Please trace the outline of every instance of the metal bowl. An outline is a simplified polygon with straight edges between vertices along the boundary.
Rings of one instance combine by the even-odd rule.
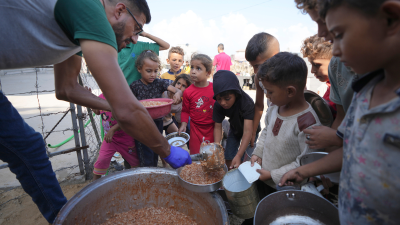
[[[181,132],[180,136],[179,134],[178,136],[178,132],[173,132],[175,133],[170,133],[170,134],[166,136],[166,138],[169,144],[173,146],[181,147],[185,145],[189,140],[190,139],[190,135],[184,132]]]
[[[132,209],[138,209],[151,206],[160,207],[172,208],[189,216],[198,224],[223,225],[228,225],[229,221],[224,202],[220,196],[216,193],[194,193],[181,187],[179,183],[178,175],[176,171],[172,169],[158,168],[149,168],[144,167],[115,173],[100,179],[88,185],[71,198],[64,206],[56,217],[54,224],[59,225],[73,225],[78,224],[82,225],[101,224],[116,213],[126,212]]]
[[[177,171],[179,178],[179,182],[181,186],[188,190],[195,192],[203,193],[208,192],[213,192],[219,189],[222,185],[222,179],[219,181],[215,183],[211,184],[201,185],[197,184],[193,184],[184,180],[180,177],[180,174],[182,170],[184,167],[180,167],[182,168],[177,169]],[[228,169],[226,165],[224,165],[224,168],[225,174],[227,173]],[[200,162],[198,161],[197,161],[191,163],[195,163],[200,164]]]
[[[311,152],[313,153],[309,153],[302,156],[300,160],[300,165],[302,166],[316,161],[324,157],[329,154],[326,152]],[[334,173],[324,174],[325,177],[330,179],[331,181],[332,182],[338,184],[340,181],[340,172],[338,172]],[[319,176],[315,176],[318,177],[319,179]]]
[[[292,190],[288,191],[279,191],[271,194],[261,200],[257,207],[254,217],[254,224],[261,225],[267,224],[271,225],[284,224],[296,224],[319,225],[335,225],[340,224],[338,212],[337,208],[329,201],[314,194],[298,190]]]

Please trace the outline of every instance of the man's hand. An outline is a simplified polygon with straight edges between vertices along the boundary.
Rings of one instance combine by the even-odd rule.
[[[272,179],[270,171],[268,171],[264,169],[259,169],[255,170],[259,173],[260,173],[260,175],[259,180],[264,181]]]
[[[192,162],[190,155],[187,151],[179,147],[171,146],[170,151],[170,155],[163,159],[173,168],[176,169],[183,166],[187,164],[191,164]]]
[[[252,156],[250,162],[251,160],[251,167],[253,167],[255,162],[256,162],[260,165],[262,165],[262,158],[261,158],[256,155],[254,155]]]
[[[299,173],[298,168],[291,170],[288,172],[284,174],[279,183],[279,186],[291,186],[295,184],[296,183],[301,183],[306,177]]]
[[[238,168],[241,163],[241,156],[237,155],[236,155],[232,161],[231,164],[230,169],[237,168]]]
[[[305,129],[304,132],[306,135],[307,139],[306,144],[308,144],[311,150],[312,149],[323,149],[334,146],[342,146],[342,139],[337,136],[336,134],[336,130],[333,129],[325,126],[315,126],[311,128],[313,129]]]

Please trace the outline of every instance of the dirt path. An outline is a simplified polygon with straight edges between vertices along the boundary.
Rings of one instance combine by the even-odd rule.
[[[0,191],[0,210],[0,225],[12,225],[27,224],[44,225],[48,225],[48,223],[42,215],[30,197],[24,192],[22,188],[19,188],[8,191]],[[64,195],[69,199],[80,190],[91,182],[88,181],[81,184],[61,185]],[[18,199],[10,200],[21,195],[26,195]],[[3,204],[8,201],[9,203]]]

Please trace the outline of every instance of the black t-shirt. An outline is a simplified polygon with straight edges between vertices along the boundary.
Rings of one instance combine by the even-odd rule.
[[[254,120],[254,102],[250,96],[243,92],[242,91],[242,96],[238,97],[235,102],[233,106],[229,109],[225,109],[216,101],[214,104],[213,120],[217,123],[222,123],[225,117],[229,117],[230,126],[233,131],[235,136],[239,138],[243,137],[244,121],[245,119],[250,120]],[[259,126],[258,131],[261,130]]]
[[[169,80],[161,79],[155,79],[153,82],[146,85],[140,80],[135,81],[131,83],[130,88],[135,96],[138,100],[152,99],[157,98],[161,98],[163,92],[167,91],[167,89],[170,84]]]

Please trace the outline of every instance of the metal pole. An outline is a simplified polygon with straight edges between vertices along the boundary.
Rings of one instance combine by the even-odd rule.
[[[87,108],[87,112],[88,110],[89,117],[92,122],[91,122],[93,130],[94,130],[95,135],[98,142],[98,147],[100,147],[102,142],[102,141],[99,134],[96,126],[95,121],[92,114],[93,113],[91,109],[88,106]],[[82,77],[81,79],[81,74],[79,74],[78,79],[80,85],[83,86]],[[88,72],[89,75],[89,70],[87,70]]]
[[[78,115],[78,119],[80,130],[81,142],[82,146],[86,146],[85,130],[84,125],[83,119],[82,108],[80,105],[77,105]],[[86,173],[85,176],[87,181],[89,179],[89,175],[91,171],[90,172],[89,159],[87,149],[87,148],[83,149],[82,148],[83,153],[85,169]]]
[[[70,108],[72,121],[74,133],[75,147],[78,148],[80,147],[80,142],[78,132],[78,128],[76,120],[77,118],[76,119],[75,105],[72,103],[70,103]],[[82,161],[81,151],[77,151],[78,164],[79,166],[81,176],[82,175],[84,174],[83,162]]]

